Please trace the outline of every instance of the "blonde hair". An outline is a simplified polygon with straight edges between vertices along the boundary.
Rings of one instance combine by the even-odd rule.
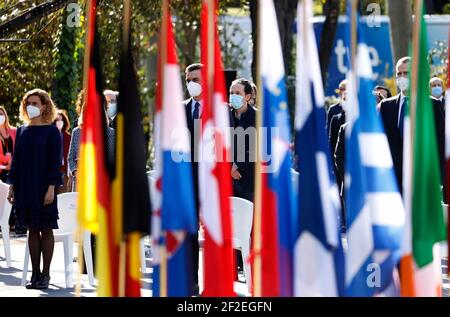
[[[53,102],[51,98],[47,92],[41,89],[34,89],[27,92],[23,98],[21,102],[20,111],[20,118],[24,123],[28,123],[31,121],[26,110],[27,106],[28,98],[32,96],[36,96],[39,97],[41,102],[44,107],[41,113],[42,120],[46,123],[51,124],[54,120],[56,116],[56,107]]]
[[[4,106],[0,106],[0,111],[2,111],[4,113],[5,117],[5,126],[7,130],[10,130],[11,128],[9,121],[9,118],[6,110]],[[1,134],[0,136],[1,138]]]

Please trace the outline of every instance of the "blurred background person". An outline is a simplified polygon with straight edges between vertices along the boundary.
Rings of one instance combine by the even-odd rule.
[[[105,108],[109,122],[109,127],[115,129],[116,127],[117,104],[117,103],[119,92],[110,90],[105,90],[103,93],[104,96],[106,101],[106,108]]]
[[[373,89],[372,93],[376,98],[376,102],[377,106],[382,100],[393,97],[390,91],[387,87],[379,85],[378,85]]]
[[[58,109],[57,112],[55,121],[53,123],[58,129],[60,131],[62,143],[62,148],[61,159],[62,163],[61,167],[61,171],[63,175],[63,185],[57,189],[57,194],[68,192],[70,192],[72,186],[69,172],[68,171],[68,166],[67,162],[69,150],[71,139],[71,135],[69,132],[70,126],[70,122],[68,118],[66,110]]]

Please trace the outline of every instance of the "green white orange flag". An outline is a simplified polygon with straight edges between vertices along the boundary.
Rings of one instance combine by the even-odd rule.
[[[87,5],[87,13],[88,21],[85,57],[85,104],[82,115],[83,121],[81,128],[77,182],[77,187],[79,192],[78,211],[78,220],[82,228],[90,231],[96,235],[96,271],[98,279],[98,297],[118,296],[118,245],[114,237],[114,221],[111,208],[111,178],[112,164],[108,159],[106,143],[106,117],[103,104],[100,74],[101,70],[99,64],[98,43],[96,33],[96,14],[97,0],[90,0]]]
[[[427,35],[423,15],[423,1],[416,1],[416,16],[420,17],[415,26],[413,46],[411,80],[410,108],[406,110],[404,141],[404,195],[406,211],[406,230],[403,248],[404,256],[401,261],[401,296],[441,296],[441,291],[440,255],[438,242],[446,240],[446,234],[441,201],[440,177],[438,151],[434,118],[428,83],[430,76],[430,69],[427,57]]]

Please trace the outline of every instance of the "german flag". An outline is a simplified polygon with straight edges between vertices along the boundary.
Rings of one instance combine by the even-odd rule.
[[[115,176],[113,182],[113,197],[112,202],[118,225],[119,234],[125,242],[127,252],[121,252],[121,263],[125,263],[125,274],[121,276],[121,290],[120,295],[132,297],[140,296],[140,269],[141,265],[139,255],[140,239],[142,235],[150,234],[150,222],[151,208],[146,170],[146,144],[143,130],[137,81],[130,45],[130,0],[124,0],[123,47],[120,64],[119,91],[116,135]]]
[[[96,16],[97,0],[89,0],[87,7],[88,22],[86,41],[84,84],[86,95],[86,102],[83,112],[83,123],[81,129],[80,151],[78,164],[79,170],[77,180],[77,188],[79,189],[78,216],[79,225],[97,235],[96,264],[98,279],[98,296],[106,297],[118,295],[118,242],[114,235],[115,231],[111,207],[111,180],[112,164],[108,160],[106,141],[106,118],[102,98],[101,80],[100,76],[101,72],[99,60],[96,26]]]

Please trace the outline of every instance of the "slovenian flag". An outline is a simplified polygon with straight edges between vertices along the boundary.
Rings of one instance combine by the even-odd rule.
[[[295,217],[292,177],[291,176],[290,124],[287,99],[283,58],[276,14],[272,0],[260,0],[260,45],[259,50],[262,85],[262,125],[266,132],[262,136],[262,156],[261,209],[261,228],[257,228],[261,234],[262,249],[260,253],[262,269],[262,276],[254,281],[261,281],[261,296],[292,296],[293,292],[292,272],[293,268],[293,235],[292,228]]]
[[[191,240],[188,235],[196,233],[197,226],[190,156],[190,142],[183,103],[183,93],[180,75],[180,68],[177,61],[176,48],[170,13],[168,7],[168,0],[164,0],[162,26],[160,36],[157,93],[156,99],[155,130],[156,168],[157,175],[154,186],[152,221],[152,248],[155,266],[153,276],[153,296],[190,296],[193,289]],[[167,254],[167,263],[164,263],[165,274],[161,274],[161,251]]]

